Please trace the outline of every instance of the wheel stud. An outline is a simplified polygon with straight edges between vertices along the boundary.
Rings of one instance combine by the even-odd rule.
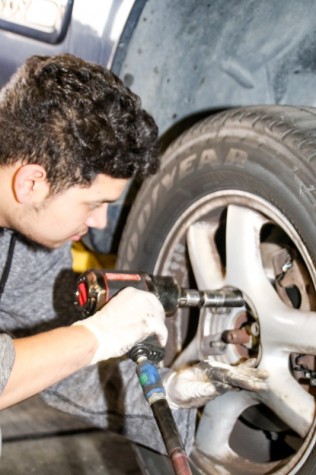
[[[234,344],[245,344],[249,343],[250,339],[250,335],[248,333],[245,328],[240,328],[242,329],[228,330],[223,333],[222,338],[225,343]]]

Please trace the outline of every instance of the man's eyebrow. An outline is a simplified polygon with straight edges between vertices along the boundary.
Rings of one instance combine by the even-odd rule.
[[[118,201],[118,198],[114,199],[108,199],[101,201],[104,203],[114,203]]]
[[[101,203],[99,204],[113,203],[119,200],[117,199],[95,199],[93,200],[89,200],[89,203]]]

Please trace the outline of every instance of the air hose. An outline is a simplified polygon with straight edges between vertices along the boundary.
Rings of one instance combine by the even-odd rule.
[[[145,397],[150,406],[162,437],[167,453],[171,461],[175,475],[192,475],[189,463],[178,429],[174,420],[173,415],[166,398],[166,393],[162,383],[160,375],[154,361],[160,361],[164,349],[151,343],[147,339],[134,347],[129,353],[130,358],[134,360],[137,365],[136,372]]]

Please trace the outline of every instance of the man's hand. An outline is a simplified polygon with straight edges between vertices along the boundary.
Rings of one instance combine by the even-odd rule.
[[[115,357],[121,356],[128,352],[134,345],[151,335],[156,334],[162,346],[165,346],[167,338],[167,329],[164,322],[165,318],[164,310],[158,299],[151,293],[130,287],[122,290],[115,296],[100,310],[92,316],[84,320],[76,322],[74,325],[83,325],[93,333],[98,341],[99,345],[95,354],[90,364],[94,364],[100,361]]]
[[[169,404],[172,409],[183,408],[197,408],[202,406],[208,401],[225,392],[235,389],[244,389],[250,391],[260,391],[266,389],[266,380],[268,376],[267,371],[254,368],[255,359],[251,359],[244,363],[234,366],[217,362],[202,362],[190,367],[185,368],[178,371],[172,371],[163,378],[163,382],[165,387]]]

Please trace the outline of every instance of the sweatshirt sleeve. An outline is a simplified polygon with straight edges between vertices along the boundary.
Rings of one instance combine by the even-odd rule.
[[[14,363],[15,357],[15,351],[12,338],[6,334],[0,334],[0,394],[1,394],[8,381]]]

